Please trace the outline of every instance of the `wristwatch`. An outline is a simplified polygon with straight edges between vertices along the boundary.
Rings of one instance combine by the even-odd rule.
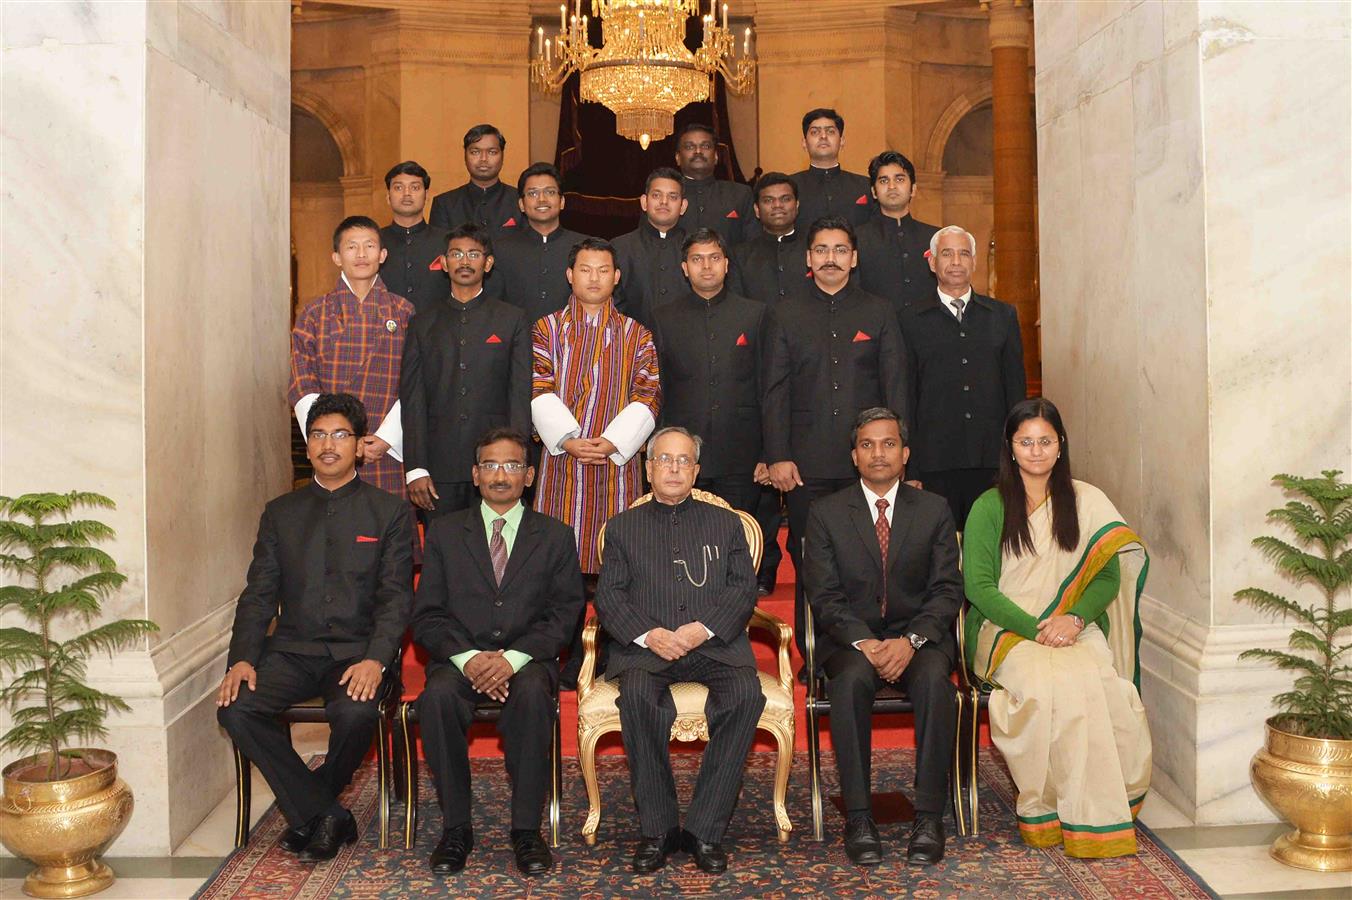
[[[915,633],[912,633],[907,636],[913,650],[917,651],[927,643],[928,638]]]

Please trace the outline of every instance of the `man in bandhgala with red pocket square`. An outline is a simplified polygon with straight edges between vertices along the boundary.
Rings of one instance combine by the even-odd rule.
[[[824,216],[837,216],[845,219],[856,228],[863,225],[873,216],[876,206],[867,176],[843,170],[838,158],[844,145],[845,120],[833,108],[817,108],[806,113],[802,120],[803,146],[809,157],[810,166],[792,176],[798,188],[799,220],[807,225]]]
[[[382,245],[386,251],[386,257],[380,268],[381,278],[391,292],[406,299],[419,311],[434,307],[448,296],[450,283],[441,262],[445,249],[445,229],[431,227],[423,218],[431,179],[424,167],[412,160],[394,165],[385,176],[387,195],[393,218],[390,224],[381,229]]]
[[[356,472],[358,445],[367,428],[366,412],[357,397],[344,393],[319,395],[309,406],[306,425],[307,453],[315,472],[313,482],[269,502],[262,515],[246,586],[238,600],[228,656],[228,671],[218,690],[218,719],[244,755],[258,767],[275,794],[289,827],[279,845],[310,863],[334,858],[343,845],[357,840],[356,822],[338,799],[368,751],[380,714],[377,699],[386,668],[394,662],[408,619],[411,598],[413,533],[406,502],[363,481]],[[288,728],[276,718],[280,711],[318,695],[323,698],[331,736],[323,765],[311,771],[292,746]]]
[[[379,422],[373,433],[364,436],[358,449],[364,480],[402,498],[405,494],[402,454],[403,435],[398,395],[402,353],[407,326],[415,310],[407,300],[388,291],[378,272],[385,257],[379,226],[368,217],[354,216],[344,219],[334,232],[332,261],[341,270],[334,290],[301,308],[291,335],[291,380],[287,397],[304,432],[310,406],[323,393],[349,392],[361,400],[369,416]]]
[[[748,185],[715,177],[717,164],[719,139],[711,125],[690,122],[677,133],[675,161],[682,175],[687,208],[680,218],[680,225],[688,235],[703,227],[719,232],[729,247],[760,235],[760,225],[754,214],[751,191]]]
[[[774,307],[774,331],[769,343],[764,414],[765,458],[773,486],[785,492],[789,524],[789,550],[799,574],[795,611],[795,631],[801,651],[803,628],[801,541],[805,534],[811,501],[844,488],[858,477],[850,460],[850,429],[859,410],[884,405],[903,411],[906,405],[906,350],[892,309],[886,300],[862,291],[849,277],[857,262],[853,229],[845,219],[830,217],[817,220],[806,232],[806,260],[813,273],[813,289],[807,298],[789,298]]]

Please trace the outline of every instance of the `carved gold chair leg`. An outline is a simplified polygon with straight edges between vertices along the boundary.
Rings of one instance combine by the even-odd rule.
[[[390,783],[390,747],[389,720],[382,714],[377,723],[378,804],[379,808],[379,849],[388,849],[391,786]]]
[[[963,756],[965,723],[966,721],[965,708],[969,700],[965,691],[960,689],[955,692],[956,710],[958,728],[954,745],[950,779],[954,809],[955,822],[959,836],[966,836],[970,834],[970,824],[965,807],[963,785]]]
[[[779,842],[785,843],[789,842],[792,825],[787,813],[786,800],[790,773],[793,761],[794,745],[794,731],[792,719],[788,723],[780,722],[767,729],[773,734],[777,743],[777,755],[773,799],[773,805]]]
[[[979,834],[979,750],[980,696],[979,689],[973,688],[971,692],[967,717],[968,731],[964,741],[964,749],[967,754],[967,763],[966,770],[971,835]]]
[[[562,789],[561,717],[556,698],[555,720],[551,748],[551,780],[548,807],[550,830],[550,846],[557,848],[560,842],[560,812]]]
[[[813,824],[813,841],[824,841],[823,806],[820,749],[818,730],[818,719],[815,709],[809,705],[807,712],[807,727],[810,787]]]
[[[240,751],[237,746],[232,745],[236,777],[237,801],[237,809],[234,847],[238,849],[246,845],[249,838],[251,826],[251,763]]]
[[[408,704],[401,704],[398,714],[398,726],[400,733],[401,751],[404,755],[403,771],[405,800],[404,823],[404,849],[411,849],[414,843],[418,794],[418,783],[417,762],[415,749],[416,745],[413,739],[409,717],[410,708]]]
[[[578,759],[588,798],[588,813],[582,829],[582,836],[587,846],[595,846],[601,811],[600,793],[597,779],[595,754],[597,742],[604,732],[598,730],[579,735]]]

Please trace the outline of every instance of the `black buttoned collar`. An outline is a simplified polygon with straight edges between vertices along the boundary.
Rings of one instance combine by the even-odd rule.
[[[660,501],[655,498],[645,505],[651,509],[653,514],[659,516],[670,513],[676,515],[682,515],[693,509],[695,502],[690,494],[679,503],[675,504],[667,504]]]
[[[402,226],[392,221],[386,228],[393,233],[401,235],[405,237],[411,237],[419,234],[428,229],[428,223],[420,220],[417,224],[409,227]]]
[[[692,290],[685,295],[688,303],[701,310],[707,307],[715,307],[722,304],[726,298],[727,294],[726,284],[711,298],[706,299]]]
[[[315,479],[311,479],[309,487],[313,495],[324,500],[335,500],[350,497],[360,489],[362,483],[359,475],[354,473],[354,477],[348,482],[336,489],[331,491],[323,486]]]

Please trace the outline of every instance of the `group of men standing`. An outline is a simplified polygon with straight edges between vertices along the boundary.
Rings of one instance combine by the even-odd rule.
[[[1004,412],[1025,393],[1019,326],[1010,306],[972,292],[976,240],[960,227],[935,228],[910,217],[916,171],[903,154],[884,151],[862,176],[839,168],[845,121],[827,108],[803,116],[807,170],[762,175],[753,188],[713,178],[719,140],[710,126],[689,125],[677,137],[676,167],[654,169],[645,185],[638,228],[609,242],[562,228],[563,180],[550,163],[526,166],[513,190],[499,180],[507,142],[493,125],[476,125],[463,137],[468,183],[429,200],[430,176],[416,161],[396,164],[386,176],[391,224],[349,216],[334,231],[335,290],[302,308],[293,331],[290,401],[307,442],[316,482],[268,504],[220,695],[221,722],[267,777],[291,781],[277,800],[292,827],[281,843],[310,860],[329,858],[357,832],[337,799],[369,742],[376,692],[398,646],[388,630],[406,621],[432,658],[420,711],[428,763],[438,787],[445,827],[430,864],[439,873],[459,872],[471,851],[466,734],[476,701],[498,700],[513,794],[511,838],[521,872],[540,875],[553,864],[538,829],[555,688],[575,684],[582,612],[590,592],[610,641],[610,676],[619,680],[621,721],[643,833],[632,866],[651,872],[682,848],[710,873],[727,867],[721,842],[762,700],[744,631],[758,595],[773,589],[783,511],[798,579],[796,634],[808,602],[818,617],[831,693],[843,698],[832,720],[848,814],[846,852],[861,865],[882,855],[868,805],[868,720],[861,703],[885,683],[899,682],[921,703],[919,811],[907,858],[926,865],[943,857],[942,808],[952,727],[952,623],[960,601],[953,531],[996,470]],[[710,686],[711,755],[681,830],[665,750],[673,680],[701,680]],[[337,744],[318,773],[303,772],[273,716],[287,704],[322,693]],[[698,487],[757,517],[768,540],[760,571],[753,571],[736,516],[690,498]],[[848,549],[857,525],[874,541],[872,557]],[[415,538],[414,508],[428,527],[425,547]],[[414,559],[423,563],[416,601],[411,592]],[[604,524],[609,536],[603,565],[596,540]],[[278,630],[265,640],[267,622],[281,605]],[[655,501],[625,512],[646,491]]]

